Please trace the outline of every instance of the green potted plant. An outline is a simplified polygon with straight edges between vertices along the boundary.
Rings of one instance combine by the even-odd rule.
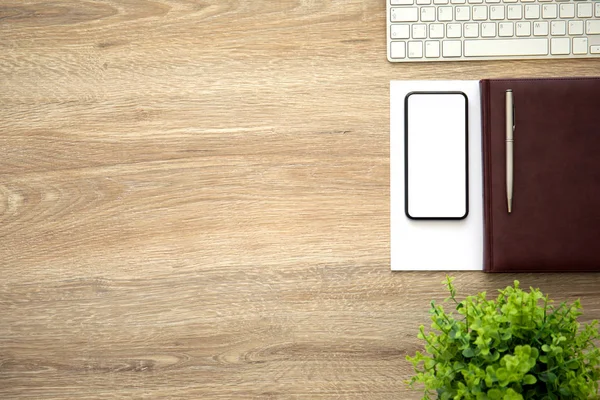
[[[413,365],[416,374],[407,382],[413,387],[419,383],[424,385],[424,399],[459,400],[518,400],[533,399],[537,400],[598,399],[598,381],[600,377],[600,351],[594,342],[600,337],[597,327],[597,321],[582,326],[576,320],[582,313],[579,299],[571,304],[563,302],[557,307],[553,306],[552,301],[538,289],[530,288],[529,292],[519,289],[519,282],[500,291],[496,299],[487,299],[485,292],[457,301],[453,278],[447,277],[444,282],[451,295],[445,300],[452,303],[458,314],[445,311],[443,307],[432,301],[430,311],[433,331],[426,333],[424,327],[420,327],[419,338],[425,341],[425,354],[418,351],[414,357],[406,356]]]

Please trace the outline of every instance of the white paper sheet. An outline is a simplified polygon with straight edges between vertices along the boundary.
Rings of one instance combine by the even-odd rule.
[[[479,81],[390,81],[390,153],[391,265],[391,269],[396,271],[405,270],[483,270],[483,193],[481,123]],[[462,91],[468,96],[469,160],[469,216],[463,220],[411,220],[404,214],[404,98],[410,91]],[[435,118],[435,110],[431,110],[430,118]]]

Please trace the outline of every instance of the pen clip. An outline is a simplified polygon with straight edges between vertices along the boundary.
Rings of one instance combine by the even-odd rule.
[[[515,130],[515,102],[514,91],[513,93],[512,110],[512,117],[513,127],[512,125],[513,133]]]

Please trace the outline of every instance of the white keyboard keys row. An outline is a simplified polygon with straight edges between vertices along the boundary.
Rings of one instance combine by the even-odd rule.
[[[391,24],[391,39],[413,39],[436,38],[442,39],[445,36],[449,38],[459,38],[463,37],[463,25],[459,23],[441,24],[443,23],[434,23],[430,24]],[[541,21],[533,23],[533,36],[547,36],[549,33],[554,36],[575,35],[584,35],[584,21],[569,21],[568,24],[564,21],[559,21],[550,22],[545,21]],[[514,22],[498,22],[498,36],[503,37],[509,37],[513,36],[522,37],[527,37],[532,35],[532,23],[527,21]],[[479,23],[464,23],[464,38],[491,37],[496,36],[496,22]],[[586,23],[586,34],[600,34],[600,21],[588,21]],[[429,28],[429,34],[426,33]]]
[[[519,55],[523,56],[532,55],[544,55],[548,54],[548,40],[544,39],[520,39],[516,40],[468,40],[464,41],[464,56],[468,57],[485,56],[502,56]],[[406,42],[391,42],[391,58],[423,58],[423,42],[408,42],[408,53],[407,51]],[[460,57],[462,53],[463,42],[456,40],[448,40],[442,42],[442,51],[441,53],[443,57]],[[425,57],[439,57],[439,41],[427,41],[425,46],[426,50]]]
[[[390,0],[391,6],[414,5],[416,1],[416,5],[428,5],[433,4],[437,5],[454,4],[480,4],[484,3],[484,0],[403,0]],[[600,17],[600,2],[596,1],[594,5],[592,2],[581,2],[577,4],[577,16],[581,18],[588,18],[593,16]],[[573,18],[575,15],[575,4],[573,3],[566,2],[560,5],[559,10],[559,14],[561,18]],[[485,0],[485,3],[491,4],[496,3],[501,3],[501,0]],[[548,11],[553,13],[556,4],[549,4]],[[504,0],[503,3],[517,3],[519,0]],[[520,0],[524,3],[529,2],[534,2],[534,0]],[[540,2],[544,1],[548,2],[553,0],[539,0]],[[531,17],[535,19],[539,17]]]
[[[457,57],[491,57],[532,56],[559,55],[568,55],[572,53],[577,55],[594,54],[600,54],[600,46],[594,45],[588,47],[588,38],[555,38],[549,39],[531,39],[498,39],[488,40],[484,39],[476,40],[447,40],[443,41],[433,40],[426,41],[392,42],[390,52],[392,58],[420,58]]]
[[[391,22],[415,22],[419,21],[419,13],[421,22],[443,21],[451,21],[454,19],[461,21],[469,20],[470,11],[472,8],[472,19],[477,21],[492,20],[504,20],[505,18],[513,20],[521,19],[523,14],[521,5],[493,5],[491,6],[481,5],[482,6],[432,7],[396,7],[391,9]],[[546,19],[567,18],[575,18],[575,4],[566,3],[559,6],[556,4],[544,4],[541,8],[541,18]],[[593,6],[591,2],[587,2],[577,4],[577,18],[589,18],[593,17]],[[540,19],[540,5],[536,4],[524,6],[524,15],[525,19]],[[596,6],[597,16],[599,16],[600,1]]]

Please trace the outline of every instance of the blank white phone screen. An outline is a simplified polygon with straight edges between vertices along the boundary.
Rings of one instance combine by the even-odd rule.
[[[467,187],[467,97],[462,93],[415,93],[408,94],[405,101],[406,137],[406,212],[410,218],[459,219],[466,217],[468,210]]]

